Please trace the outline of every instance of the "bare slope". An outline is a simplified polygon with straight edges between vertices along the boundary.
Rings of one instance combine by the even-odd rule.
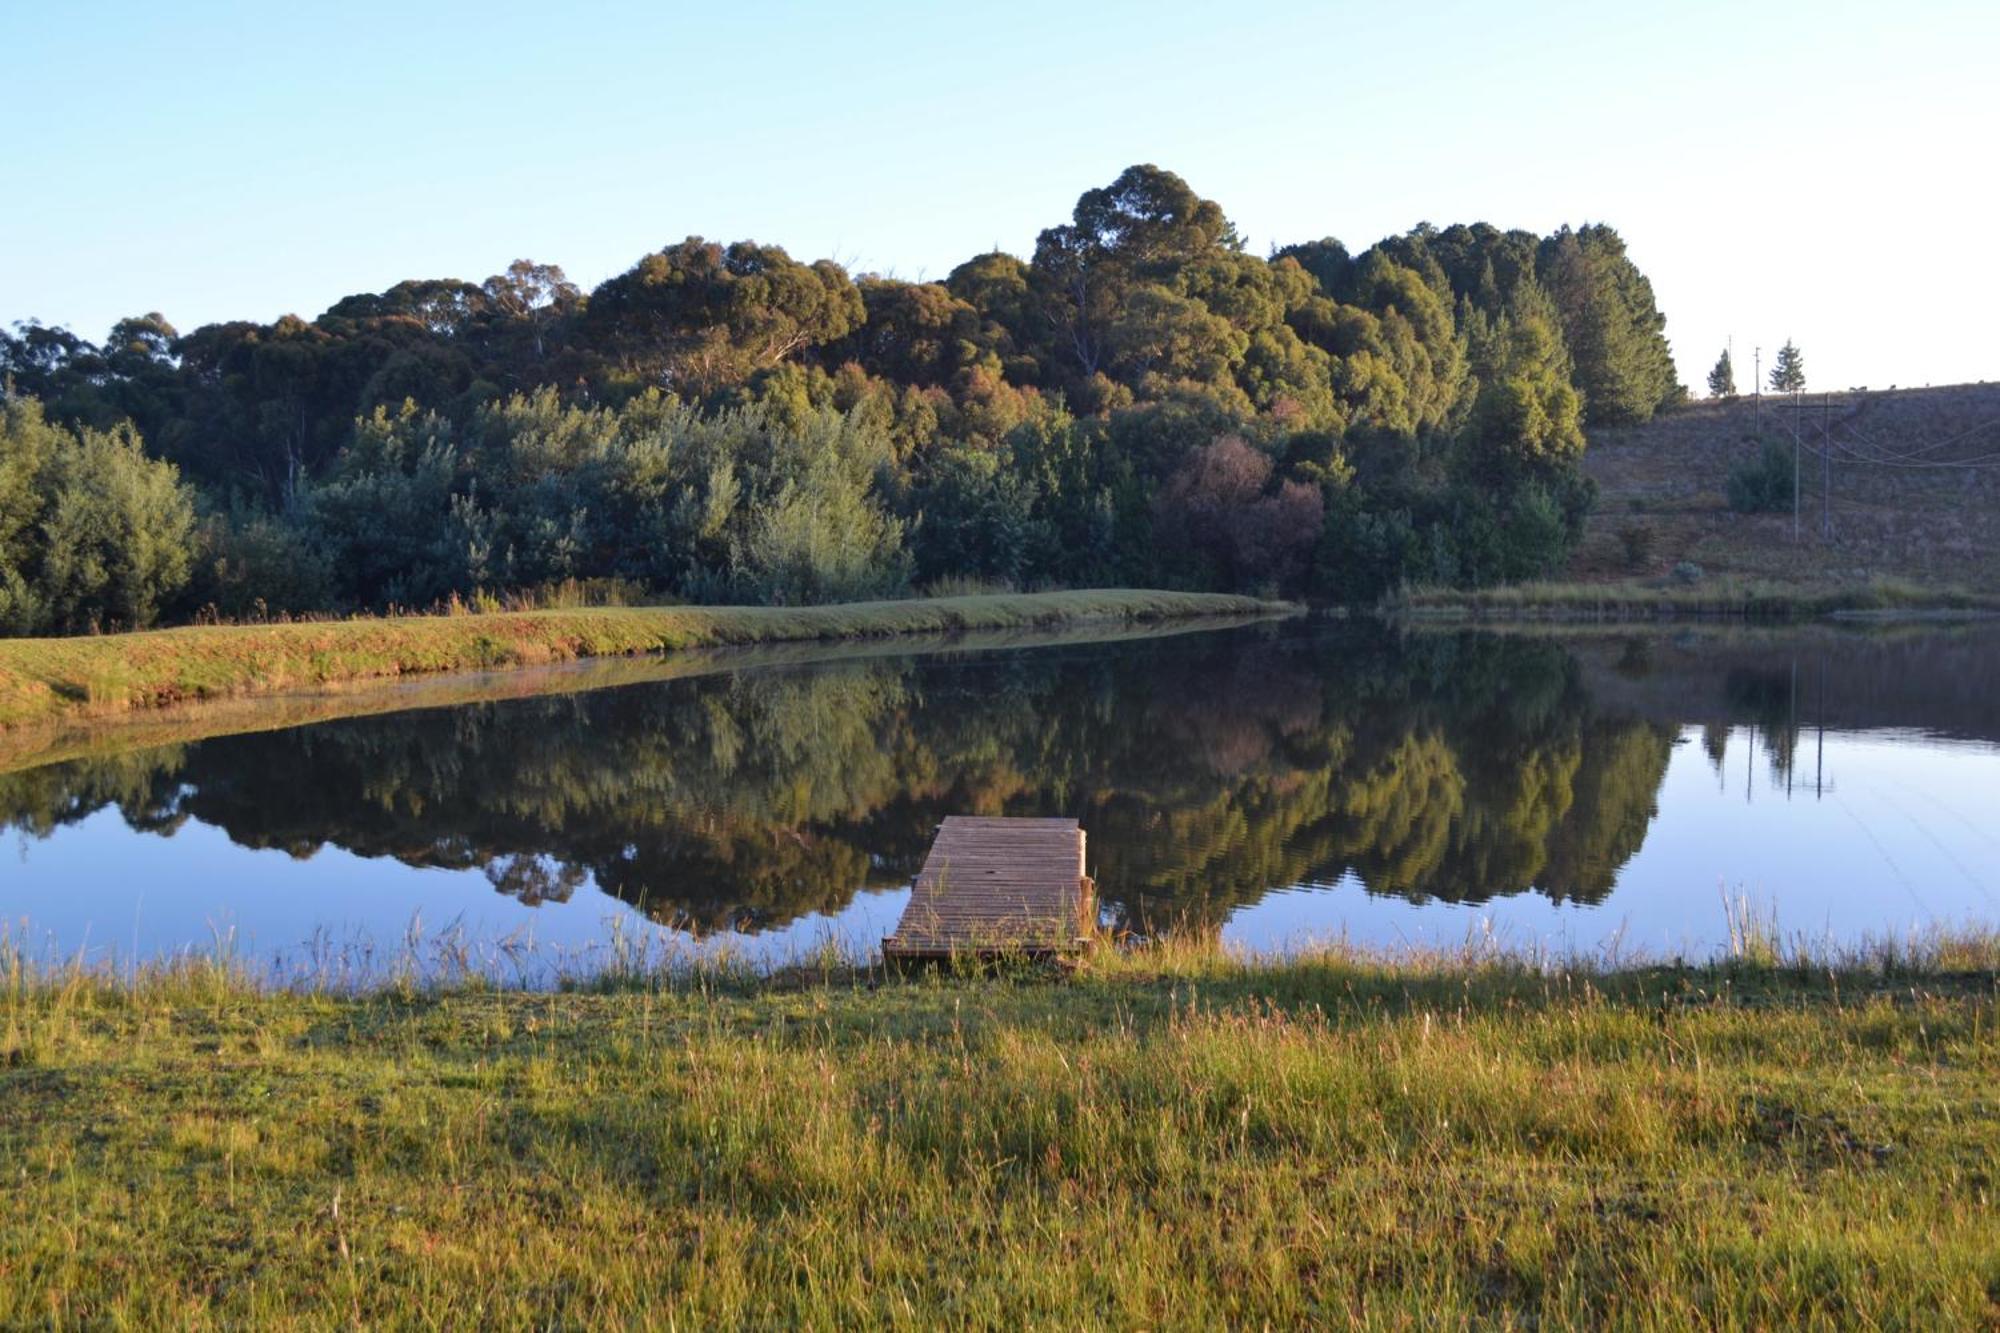
[[[1815,587],[1864,583],[1885,578],[1990,591],[2000,587],[2000,383],[1933,388],[1842,392],[1787,398],[1701,403],[1638,427],[1593,432],[1584,467],[1600,486],[1599,506],[1568,573],[1588,582],[1665,577],[1681,561],[1695,562],[1711,577],[1722,575]],[[1759,435],[1791,444],[1795,424],[1802,444],[1800,539],[1794,542],[1792,514],[1737,514],[1727,506],[1729,472],[1759,455]]]

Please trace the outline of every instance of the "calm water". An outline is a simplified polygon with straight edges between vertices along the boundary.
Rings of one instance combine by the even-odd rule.
[[[1251,948],[1279,949],[1315,938],[1454,944],[1489,931],[1519,949],[1709,955],[1726,939],[1724,899],[1747,898],[1788,932],[1837,943],[1939,923],[2000,921],[2000,634],[1993,629],[1548,637],[1438,633],[1294,622],[1097,645],[946,652],[738,670],[582,693],[405,712],[208,740],[0,775],[0,913],[36,952],[128,960],[231,940],[238,955],[295,966],[393,955],[411,934],[474,940],[493,967],[586,967],[618,935],[783,961],[831,940],[867,950],[892,927],[937,820],[949,812],[1077,815],[1084,823],[1107,922],[1136,932],[1199,929]]]

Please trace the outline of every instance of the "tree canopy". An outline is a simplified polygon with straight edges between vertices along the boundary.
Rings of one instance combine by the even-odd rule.
[[[939,282],[912,282],[794,258],[777,245],[687,237],[585,292],[553,265],[523,258],[481,281],[421,279],[343,298],[317,317],[213,324],[182,333],[156,312],[118,322],[101,345],[34,323],[0,334],[0,381],[93,467],[170,480],[128,506],[185,494],[199,515],[156,536],[180,544],[188,574],[134,574],[146,596],[76,603],[64,617],[335,609],[433,600],[570,579],[617,579],[679,597],[834,598],[952,576],[1036,585],[1126,581],[1270,589],[1334,600],[1363,599],[1404,580],[1487,582],[1559,560],[1591,498],[1577,468],[1589,425],[1641,420],[1681,398],[1651,287],[1612,228],[1595,224],[1542,236],[1480,224],[1419,227],[1355,253],[1330,236],[1251,255],[1222,208],[1169,170],[1137,164],[1083,195],[1027,256],[975,255]],[[0,576],[28,587],[70,558],[9,548],[0,481]]]

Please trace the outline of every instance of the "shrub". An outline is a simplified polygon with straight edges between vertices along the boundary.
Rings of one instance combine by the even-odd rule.
[[[1727,496],[1731,509],[1743,513],[1781,512],[1793,507],[1795,496],[1794,449],[1775,440],[1765,439],[1758,458],[1733,471],[1727,481]]]
[[[813,468],[803,479],[787,480],[773,497],[758,507],[735,554],[740,589],[757,600],[784,605],[802,605],[893,594],[908,582],[908,558],[903,546],[903,525],[883,512],[867,483],[847,475],[831,461]]]
[[[272,614],[307,614],[324,610],[331,600],[332,581],[325,556],[308,541],[301,527],[278,516],[241,508],[209,514],[200,525],[195,575],[185,600],[226,620],[262,619]]]
[[[1656,541],[1656,532],[1649,525],[1638,523],[1628,523],[1618,530],[1618,537],[1626,565],[1629,569],[1638,570],[1650,564],[1654,556]]]
[[[35,400],[0,393],[0,632],[33,633],[90,627],[147,627],[190,580],[195,520],[191,493],[171,464],[146,458],[137,430],[124,422],[107,431],[74,431],[47,421]]]
[[[1224,435],[1208,445],[1190,450],[1154,501],[1155,529],[1167,551],[1185,552],[1218,577],[1222,586],[1291,585],[1324,528],[1325,507],[1319,488],[1292,479],[1274,483],[1274,461],[1238,436]]]
[[[1516,581],[1538,577],[1549,573],[1559,565],[1569,549],[1570,539],[1564,511],[1557,498],[1542,486],[1532,483],[1522,487],[1512,498],[1500,530],[1500,574],[1504,579]]]

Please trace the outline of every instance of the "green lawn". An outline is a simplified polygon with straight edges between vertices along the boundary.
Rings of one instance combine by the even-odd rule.
[[[1551,973],[1503,962],[1326,954],[1251,966],[1194,950],[1100,956],[1076,974],[697,976],[636,980],[595,993],[271,994],[201,963],[124,981],[13,966],[0,1026],[0,1325],[12,1326],[1260,1326],[1993,1327],[2000,1316],[1998,941],[1980,936],[1848,963]]]
[[[1131,622],[1279,611],[1282,606],[1245,597],[1135,590],[1094,590],[1028,594],[990,594],[807,607],[632,607],[377,618],[245,626],[201,626],[121,635],[0,640],[0,727],[118,713],[162,705],[422,674],[672,651],[691,647]]]

